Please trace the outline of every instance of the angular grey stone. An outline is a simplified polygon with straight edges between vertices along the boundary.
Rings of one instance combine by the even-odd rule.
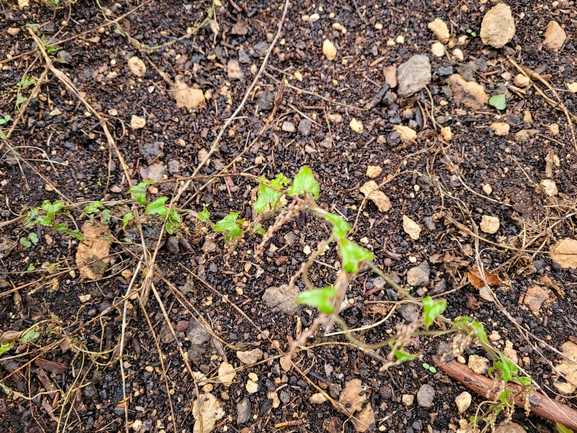
[[[287,314],[292,314],[297,312],[299,308],[299,304],[296,304],[296,299],[299,293],[298,287],[294,286],[291,288],[286,284],[279,287],[271,287],[266,289],[262,297],[263,302],[270,308],[277,308]]]
[[[422,89],[431,82],[431,67],[428,56],[422,55],[414,55],[406,62],[400,65],[397,70],[398,92],[398,97],[408,97]]]
[[[304,136],[308,136],[309,135],[311,131],[312,123],[309,119],[301,119],[299,123],[298,128],[299,132]]]
[[[417,400],[420,407],[426,408],[430,408],[433,404],[435,393],[435,389],[431,385],[425,384],[420,387],[417,393]]]
[[[429,262],[425,261],[418,266],[411,268],[407,273],[407,285],[415,287],[423,287],[429,285],[430,271]]]
[[[419,308],[416,304],[410,303],[408,304],[404,304],[398,309],[399,313],[406,321],[410,323],[414,321],[420,316],[420,312]]]
[[[251,411],[251,404],[249,399],[246,396],[242,401],[237,404],[237,418],[236,422],[238,426],[244,424],[250,420],[252,414]]]

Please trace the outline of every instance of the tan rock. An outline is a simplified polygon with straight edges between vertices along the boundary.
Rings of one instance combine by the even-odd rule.
[[[518,364],[519,360],[518,359],[517,352],[511,347],[508,346],[503,349],[503,354],[511,361],[515,364]],[[508,344],[511,342],[507,342]]]
[[[249,379],[246,384],[245,388],[248,393],[253,394],[259,391],[259,387],[258,383],[254,381]]]
[[[453,136],[452,131],[450,126],[445,127],[441,128],[441,135],[445,141],[451,141],[451,140]]]
[[[406,407],[412,406],[415,398],[415,396],[411,394],[404,394],[402,397],[402,402]]]
[[[434,56],[439,58],[444,56],[446,52],[445,47],[441,42],[434,42],[431,47],[431,51]]]
[[[489,99],[489,98],[482,85],[472,82],[467,82],[460,74],[453,74],[449,79],[449,83],[455,99],[456,99],[468,107],[474,109],[479,109],[486,105]]]
[[[523,113],[523,121],[524,121],[528,123],[533,123],[533,118],[531,112],[528,110],[524,110]]]
[[[542,305],[549,297],[548,291],[539,286],[536,285],[529,288],[526,293],[523,300],[524,304],[528,306],[536,314],[540,309]]]
[[[510,7],[503,3],[499,3],[486,13],[482,21],[480,34],[482,42],[495,48],[500,48],[512,40],[515,34],[515,22]]]
[[[354,428],[356,432],[362,433],[371,430],[373,430],[376,422],[375,418],[375,414],[371,404],[369,403],[358,413],[353,417],[352,422]]]
[[[470,355],[468,359],[468,367],[476,373],[482,375],[484,375],[488,370],[490,362],[487,358],[477,355]]]
[[[379,166],[373,166],[371,165],[367,167],[366,174],[368,178],[374,179],[378,177],[379,177],[382,172],[382,168]]]
[[[483,215],[482,218],[480,225],[481,230],[485,233],[492,234],[496,233],[499,230],[500,224],[499,218],[491,216],[485,215]]]
[[[232,59],[228,61],[227,66],[228,78],[232,80],[234,79],[238,80],[242,80],[244,77],[244,75],[242,71],[239,63],[238,60],[234,60]]]
[[[176,76],[174,85],[171,94],[177,103],[177,107],[193,109],[205,105],[206,100],[203,91],[200,89],[190,87],[185,81],[185,77],[181,75]]]
[[[367,398],[367,393],[361,391],[364,391],[361,380],[359,379],[353,379],[345,383],[345,388],[341,392],[339,396],[339,402],[344,405],[351,414],[362,410],[362,407],[365,402]]]
[[[403,230],[414,240],[418,240],[420,235],[421,229],[421,228],[418,223],[417,223],[407,216],[403,214]]]
[[[577,240],[570,238],[565,238],[558,241],[551,249],[553,253],[551,256],[553,261],[561,266],[562,268],[566,269],[568,268],[577,269]]]
[[[555,136],[559,135],[559,125],[557,124],[552,124],[548,126],[548,128],[551,134]]]
[[[392,207],[390,200],[383,192],[378,189],[378,184],[374,181],[368,181],[360,188],[360,192],[364,195],[376,205],[380,212],[385,212],[389,211]]]
[[[323,53],[325,56],[329,61],[333,61],[336,57],[337,53],[337,49],[333,42],[332,43],[329,39],[325,39],[323,43],[323,48],[322,46]]]
[[[258,348],[250,351],[237,351],[236,353],[239,360],[244,364],[254,364],[263,358],[263,354],[262,350]]]
[[[135,130],[143,128],[146,126],[146,121],[144,118],[134,115],[132,115],[130,124],[132,129]]]
[[[233,366],[227,362],[223,362],[219,367],[218,372],[218,376],[221,383],[226,387],[230,386],[233,382],[236,375],[236,372]]]
[[[554,386],[561,392],[565,394],[573,394],[577,388],[577,344],[567,340],[561,347],[564,354],[567,359],[563,359],[556,367],[555,371],[563,375],[565,381],[555,381]]]
[[[457,48],[453,50],[453,56],[458,60],[462,62],[464,59],[464,54],[462,50],[458,48]]]
[[[448,42],[450,37],[450,33],[449,29],[447,25],[444,21],[439,18],[434,18],[436,19],[428,24],[428,28],[432,31],[440,42],[444,44]]]
[[[411,128],[407,126],[401,125],[395,125],[394,127],[393,125],[393,130],[399,133],[400,137],[402,141],[415,141],[417,138],[417,132]]]
[[[357,118],[353,118],[350,122],[349,127],[350,125],[351,130],[357,133],[361,133],[364,131],[364,127],[361,121],[356,119]]]
[[[312,395],[309,400],[311,404],[321,404],[327,401],[325,394],[321,393],[316,393]]]
[[[545,48],[551,51],[557,51],[561,48],[565,41],[567,37],[566,33],[556,21],[550,21],[545,32],[545,38],[543,44]]]
[[[455,398],[455,402],[457,406],[459,414],[461,414],[465,412],[470,406],[472,402],[472,398],[471,394],[465,391],[460,394]]]
[[[504,122],[495,122],[491,124],[491,128],[494,135],[497,136],[505,136],[509,134],[510,126],[510,125]]]
[[[132,56],[134,57],[129,58],[127,64],[128,62],[128,66],[132,73],[138,77],[144,77],[146,73],[147,68],[143,61],[138,57],[136,56]]]
[[[193,433],[208,433],[212,432],[217,422],[225,416],[225,412],[223,404],[213,395],[209,393],[205,394],[201,394],[199,398],[193,401],[192,408],[192,413],[195,420],[196,420],[193,429]],[[202,423],[200,422],[200,418],[202,418]]]
[[[540,183],[540,185],[545,193],[550,197],[552,197],[558,194],[558,190],[556,184],[553,180],[549,179],[543,179]]]
[[[572,93],[577,93],[577,82],[573,82],[569,83],[566,83],[568,90]]]
[[[522,74],[519,74],[515,76],[514,80],[514,84],[519,87],[521,88],[525,88],[529,86],[531,82],[531,79],[526,76]]]
[[[389,66],[384,68],[383,71],[385,81],[391,88],[395,88],[397,85],[397,68],[394,64],[393,66]]]
[[[490,184],[484,184],[482,188],[484,192],[488,195],[490,195],[491,194],[493,190]]]

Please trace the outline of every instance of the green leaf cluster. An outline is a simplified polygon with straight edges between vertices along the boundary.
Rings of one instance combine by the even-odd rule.
[[[281,190],[290,184],[292,182],[288,178],[281,173],[278,173],[276,178],[270,181],[263,176],[258,180],[260,181],[257,197],[254,204],[254,208],[258,215],[266,211],[271,211],[275,209],[282,195]]]
[[[491,105],[499,110],[505,110],[506,106],[506,98],[505,94],[498,94],[491,97],[488,102],[490,106]]]
[[[165,227],[167,233],[172,234],[179,230],[181,222],[181,217],[179,213],[173,208],[168,208],[165,204],[168,199],[168,196],[161,196],[153,202],[149,203],[146,208],[145,213],[147,214],[154,215],[155,214],[160,216],[166,220]]]
[[[447,305],[445,300],[434,301],[429,295],[423,299],[424,317],[424,323],[426,330],[434,322],[435,318],[441,314],[445,311]]]
[[[242,219],[238,219],[238,212],[230,212],[229,214],[215,224],[214,231],[221,232],[225,234],[225,241],[231,241],[241,236],[243,232],[241,228],[244,222]]]

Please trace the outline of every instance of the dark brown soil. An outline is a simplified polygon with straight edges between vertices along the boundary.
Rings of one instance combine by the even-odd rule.
[[[203,386],[223,402],[225,415],[212,431],[346,431],[355,431],[347,418],[328,403],[312,405],[313,383],[337,399],[346,382],[360,378],[376,415],[376,431],[457,431],[460,419],[472,416],[484,397],[474,395],[472,407],[460,416],[453,399],[467,388],[423,367],[449,337],[414,337],[411,348],[420,358],[379,373],[382,363],[340,336],[317,336],[294,358],[299,370],[284,371],[278,361],[299,329],[310,326],[316,314],[311,307],[289,314],[267,307],[261,298],[266,289],[287,283],[315,247],[331,233],[329,227],[308,213],[285,225],[267,246],[262,262],[253,258],[259,236],[246,236],[232,249],[190,215],[185,215],[179,241],[163,241],[152,270],[153,287],[143,308],[135,297],[124,299],[143,251],[123,245],[122,217],[130,208],[124,201],[131,183],[140,182],[151,165],[162,164],[166,179],[154,185],[148,199],[174,194],[193,173],[228,118],[239,105],[279,26],[283,2],[226,1],[216,10],[217,34],[208,23],[190,38],[180,38],[207,17],[208,1],[119,1],[98,3],[84,0],[51,8],[39,1],[20,11],[14,1],[4,3],[0,26],[0,116],[12,116],[2,130],[6,133],[18,116],[17,95],[22,76],[39,78],[46,68],[26,27],[38,23],[37,33],[61,48],[55,66],[66,74],[83,97],[105,119],[130,173],[127,179],[116,150],[110,148],[99,120],[49,71],[18,123],[0,160],[0,213],[7,222],[48,200],[61,200],[74,209],[61,221],[82,226],[81,203],[97,200],[110,202],[112,235],[111,266],[100,281],[80,281],[75,259],[78,240],[41,226],[24,230],[21,220],[1,225],[3,245],[36,232],[39,244],[27,248],[19,244],[1,257],[0,330],[23,331],[38,323],[42,334],[34,343],[13,348],[0,357],[1,384],[10,393],[0,397],[0,432],[125,431],[125,415],[141,431],[193,432],[192,401]],[[225,133],[218,150],[174,206],[198,212],[206,205],[214,222],[233,210],[249,221],[253,217],[251,195],[258,176],[295,175],[303,165],[311,166],[321,186],[320,206],[358,222],[353,238],[374,252],[376,265],[405,285],[407,270],[427,260],[432,272],[427,286],[411,291],[419,299],[427,293],[447,300],[446,318],[468,315],[500,335],[496,348],[514,347],[521,366],[548,394],[575,408],[576,396],[557,395],[553,369],[562,343],[577,335],[577,270],[560,268],[547,253],[558,239],[575,236],[576,152],[567,118],[530,87],[524,95],[512,93],[503,114],[489,106],[475,111],[446,95],[447,67],[464,74],[468,70],[490,95],[519,72],[507,58],[546,75],[570,113],[577,113],[577,98],[565,85],[577,81],[576,2],[559,2],[558,7],[526,1],[509,2],[517,23],[516,38],[501,50],[486,48],[478,37],[470,37],[464,47],[465,60],[432,57],[430,47],[434,39],[426,24],[440,16],[458,36],[478,31],[488,6],[481,1],[348,1],[313,6],[305,1],[292,1],[281,37],[245,107]],[[385,82],[383,69],[399,65],[417,53],[432,59],[432,84],[412,97],[362,110]],[[366,270],[350,283],[349,306],[340,314],[350,328],[366,327],[382,319],[397,302],[375,286],[375,275]],[[213,96],[205,106],[195,111],[177,108],[162,72],[173,80],[179,74]],[[394,207],[384,214],[370,201],[359,212],[368,165],[383,167],[378,183],[390,177],[383,189]],[[504,281],[495,291],[502,307],[483,300],[466,279],[479,261]],[[320,288],[334,282],[338,255],[333,248],[310,269],[311,283]],[[387,322],[356,335],[368,344],[385,341],[404,320],[397,310]],[[542,49],[543,32],[552,19],[560,23],[570,37],[559,53]],[[437,393],[432,407],[405,406],[400,399],[429,382]],[[550,198],[539,189],[550,150],[559,158],[551,172],[560,194]],[[419,134],[418,140],[392,146],[386,141],[396,124],[413,125]],[[551,295],[537,314],[522,303],[526,290],[538,284]],[[553,424],[521,412],[514,418],[529,431],[553,432]],[[264,91],[279,92],[282,79],[289,80],[274,116],[262,101]],[[218,382],[218,368],[225,359],[240,370],[229,388]],[[261,348],[266,362],[243,367],[235,352]],[[474,232],[484,214],[499,217],[500,229],[495,235]],[[283,131],[284,121],[298,126],[303,114],[314,121],[309,135]],[[417,241],[403,232],[403,215],[418,221],[423,229]],[[239,59],[245,78],[229,80],[226,65],[230,59]],[[135,55],[142,59],[147,71],[141,79],[131,72],[126,61]],[[325,37],[338,43],[336,61],[328,61],[321,52]],[[443,143],[431,120],[431,111],[441,127],[451,126],[452,141]],[[493,136],[490,126],[495,121],[507,122],[512,129],[507,137]],[[251,403],[248,421],[237,424],[238,404],[247,397]],[[187,366],[212,380],[198,389]],[[124,382],[117,357],[123,325],[125,330],[123,358]],[[258,375],[258,391],[250,395],[245,387],[251,373]],[[517,131],[539,130],[525,143],[515,139]],[[131,129],[131,116],[146,118],[145,128]],[[362,133],[353,132],[348,124],[353,117],[365,125]],[[463,355],[485,354],[478,346],[470,346]],[[232,28],[240,21],[249,28],[245,35]],[[335,21],[346,27],[346,35],[330,27]],[[315,13],[321,16],[314,24],[301,18]],[[559,135],[553,137],[549,125],[559,124]],[[405,43],[386,44],[402,34]],[[165,317],[177,330],[175,342]],[[343,118],[339,123],[328,119],[337,113]],[[490,199],[481,187],[491,184]],[[196,193],[212,177],[213,184]],[[27,97],[33,86],[20,90]],[[194,288],[183,296],[183,286]]]

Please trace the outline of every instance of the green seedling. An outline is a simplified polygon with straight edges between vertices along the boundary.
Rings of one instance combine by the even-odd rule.
[[[470,36],[474,38],[477,37],[477,33],[471,29],[469,27],[466,31]]]
[[[206,206],[203,206],[203,210],[197,214],[199,219],[201,222],[205,222],[209,220],[210,216],[210,212],[208,210]]]
[[[231,241],[243,235],[242,226],[244,221],[238,219],[238,212],[231,212],[222,219],[216,223],[213,229],[217,232],[225,232],[225,241]]]
[[[489,104],[499,110],[505,110],[506,108],[506,99],[505,94],[498,94],[491,97],[488,102]]]
[[[338,294],[332,286],[328,286],[323,288],[304,291],[298,295],[296,301],[298,305],[303,303],[318,309],[321,313],[329,315],[334,312],[334,307],[331,300]]]
[[[173,234],[179,230],[181,222],[181,217],[177,211],[173,208],[168,208],[165,204],[168,199],[166,196],[162,196],[146,206],[145,214],[158,215],[165,219],[165,229],[169,234]]]
[[[282,195],[282,189],[289,185],[290,185],[290,179],[286,178],[283,174],[277,174],[276,178],[269,182],[263,175],[259,180],[260,184],[259,185],[258,194],[254,204],[254,208],[258,215],[266,211],[274,211],[276,208]]]
[[[424,369],[428,371],[432,374],[436,374],[437,372],[436,368],[433,366],[432,366],[427,363],[423,363],[422,365]]]
[[[424,317],[424,327],[428,330],[429,326],[434,322],[435,318],[444,312],[446,308],[446,300],[434,301],[429,295],[423,299]]]

